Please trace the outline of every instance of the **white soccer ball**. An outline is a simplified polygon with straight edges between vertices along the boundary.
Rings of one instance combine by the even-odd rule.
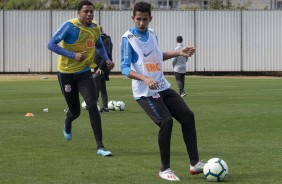
[[[84,100],[81,105],[82,109],[85,109],[86,111],[87,107],[86,102]],[[100,107],[98,102],[97,105],[98,111],[100,111]]]
[[[114,110],[116,105],[116,101],[112,100],[108,102],[108,107],[110,110]]]
[[[117,111],[123,111],[125,108],[125,103],[122,101],[116,101],[116,104],[114,109]]]
[[[225,161],[221,159],[217,158],[213,158],[209,160],[208,161],[204,167],[204,174],[208,181],[216,182],[220,182],[225,180],[228,174],[228,167]]]
[[[85,109],[87,108],[86,102],[84,100],[81,105],[82,108]]]

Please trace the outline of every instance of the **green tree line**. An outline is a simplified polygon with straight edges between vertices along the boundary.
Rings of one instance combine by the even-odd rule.
[[[48,0],[0,0],[0,9],[5,9],[9,10],[13,9],[20,10],[37,10],[56,9],[65,9],[72,10],[76,9],[79,2],[83,0],[51,0],[49,3]],[[102,3],[94,3],[95,9],[102,9],[104,8]]]
[[[48,0],[0,0],[0,9],[5,9],[9,10],[13,9],[22,10],[34,10],[55,9],[65,9],[72,10],[76,9],[78,3],[83,0],[51,0],[49,3]],[[242,4],[239,3],[235,4],[232,3],[231,0],[210,0],[209,2],[208,9],[222,10],[223,9],[227,10],[242,9],[248,9],[248,7],[252,4],[249,2]],[[111,7],[104,7],[103,3],[99,2],[94,4],[96,10],[107,9],[111,9]],[[180,8],[183,10],[202,9],[202,7],[192,7],[188,5],[185,5]]]
[[[222,10],[222,9],[229,10],[239,10],[237,9],[243,10],[248,9],[251,4],[252,3],[248,1],[248,2],[242,4],[240,3],[232,3],[231,0],[225,0],[225,2],[222,0],[210,0],[209,3],[209,9]]]
[[[194,10],[201,9],[218,10],[248,10],[252,3],[249,1],[248,1],[244,3],[232,3],[232,1],[230,0],[209,0],[208,6],[206,7],[192,6],[188,5],[184,5],[179,9],[186,10]]]

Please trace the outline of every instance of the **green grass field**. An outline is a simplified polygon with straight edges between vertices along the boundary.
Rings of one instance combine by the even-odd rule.
[[[121,77],[112,77],[108,84],[109,100],[123,100],[126,104],[126,110],[121,112],[113,111],[101,114],[103,123],[104,143],[107,148],[113,152],[114,156],[107,158],[96,156],[96,146],[90,125],[87,112],[83,110],[80,118],[75,121],[73,127],[73,141],[66,142],[63,136],[63,127],[65,103],[60,91],[56,77],[51,75],[47,80],[39,76],[19,78],[7,77],[0,79],[0,184],[7,184],[91,184],[152,184],[171,183],[158,178],[158,172],[160,161],[157,143],[158,128],[145,114],[133,99],[131,93],[131,80]],[[282,171],[282,78],[258,78],[202,77],[188,76],[186,80],[186,90],[188,94],[184,99],[195,114],[200,158],[206,161],[214,157],[219,157],[226,161],[229,167],[229,175],[225,183],[256,184],[265,184],[282,183],[281,175]],[[199,184],[208,183],[203,175],[193,176],[189,175],[189,162],[182,138],[179,124],[175,120],[172,138],[171,150],[171,167],[181,179],[180,183],[194,183]],[[173,89],[177,89],[173,76],[167,76]],[[23,115],[31,111],[35,116],[30,118]],[[48,113],[42,112],[43,108],[50,108]]]

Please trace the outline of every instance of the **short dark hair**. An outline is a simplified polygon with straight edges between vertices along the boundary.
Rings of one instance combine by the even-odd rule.
[[[178,43],[182,43],[183,41],[183,40],[182,36],[177,36],[176,40]]]
[[[77,10],[80,11],[84,5],[89,5],[93,6],[94,9],[94,7],[93,3],[87,0],[84,0],[82,1],[78,4]]]
[[[139,2],[135,4],[133,11],[133,16],[135,16],[137,11],[142,12],[146,12],[150,15],[148,16],[151,16],[151,4],[144,2]]]

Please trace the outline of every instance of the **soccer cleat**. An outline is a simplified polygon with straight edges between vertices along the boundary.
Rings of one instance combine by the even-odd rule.
[[[101,108],[100,112],[109,112],[109,108],[103,108],[105,107]]]
[[[187,94],[184,92],[180,94],[181,97],[185,97]]]
[[[66,127],[64,127],[63,133],[66,140],[69,141],[72,139],[72,131],[69,133],[66,132]]]
[[[168,169],[162,172],[160,170],[159,175],[159,177],[166,180],[173,181],[180,181],[180,179],[175,175],[174,171],[169,168]]]
[[[207,163],[200,161],[194,166],[190,165],[190,171],[189,171],[191,175],[196,175],[202,173],[203,173],[203,169],[205,164]]]
[[[98,148],[97,155],[102,156],[108,156],[106,157],[112,156],[112,155],[111,151],[108,151],[103,148],[100,148],[99,150]]]

